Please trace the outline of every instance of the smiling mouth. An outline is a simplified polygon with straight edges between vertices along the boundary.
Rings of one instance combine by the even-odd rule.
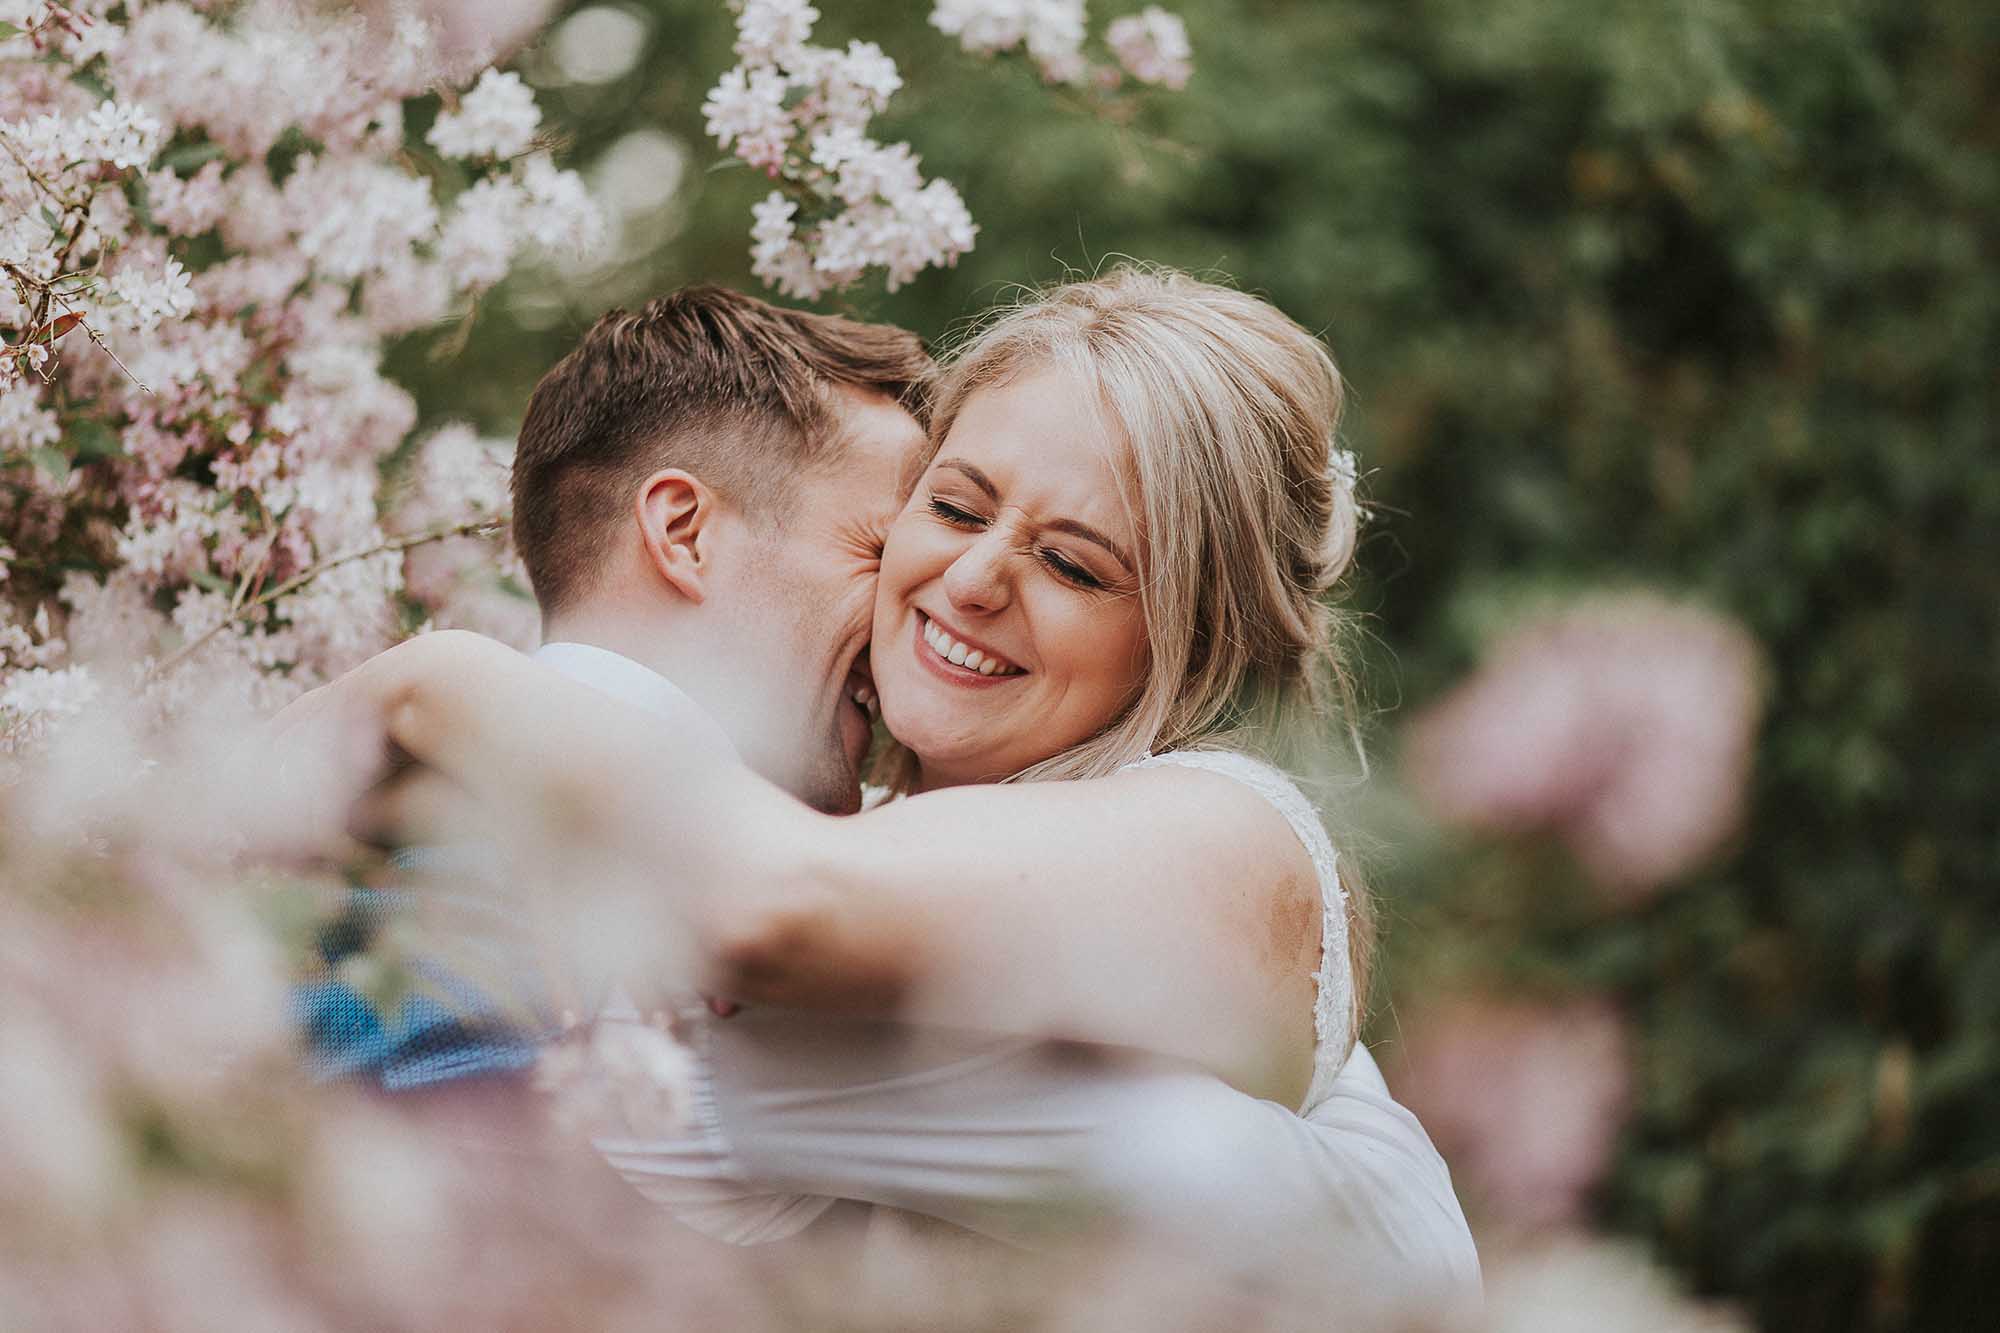
[[[998,656],[975,648],[959,640],[940,627],[926,614],[919,612],[920,634],[934,656],[943,662],[991,678],[1003,678],[1025,674],[1025,669]]]

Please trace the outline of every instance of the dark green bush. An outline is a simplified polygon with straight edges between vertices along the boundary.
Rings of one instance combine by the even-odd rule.
[[[1228,274],[1329,336],[1354,387],[1349,431],[1379,509],[1357,594],[1380,640],[1372,667],[1385,702],[1412,710],[1465,671],[1486,627],[1525,595],[1632,582],[1693,595],[1740,617],[1765,645],[1773,679],[1749,826],[1730,858],[1643,911],[1617,917],[1566,908],[1546,856],[1392,837],[1377,883],[1392,924],[1388,1000],[1461,976],[1611,992],[1637,1027],[1639,1099],[1598,1208],[1607,1227],[1646,1238],[1701,1291],[1740,1300],[1774,1331],[1973,1328],[2000,1249],[2000,450],[2000,10],[1966,4],[1551,0],[1185,0],[1199,73],[1185,94],[1145,97],[1123,127],[1056,106],[1023,68],[965,58],[923,24],[927,3],[822,5],[824,37],[879,39],[909,79],[890,128],[961,188],[983,229],[977,253],[895,295],[857,293],[849,308],[939,336],[1008,289],[1121,254]],[[502,290],[482,313],[462,361],[435,365],[418,339],[400,357],[431,415],[468,415],[507,433],[534,378],[601,307],[697,277],[747,283],[748,206],[766,184],[744,170],[714,170],[696,106],[728,58],[727,14],[712,0],[658,0],[646,58],[621,84],[549,95],[585,161],[622,131],[657,123],[694,149],[674,226],[606,282],[550,299]]]

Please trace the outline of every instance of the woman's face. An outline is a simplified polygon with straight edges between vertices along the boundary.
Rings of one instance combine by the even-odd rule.
[[[1128,463],[1123,444],[1106,438],[1087,391],[1062,372],[1045,369],[969,397],[890,532],[884,554],[873,629],[872,670],[886,726],[920,761],[922,787],[1001,779],[1086,739],[1107,726],[1141,687],[1148,660],[1139,596],[1138,539],[1126,499]]]

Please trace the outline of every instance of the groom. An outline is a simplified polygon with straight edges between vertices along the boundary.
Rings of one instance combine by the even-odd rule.
[[[859,768],[869,744],[867,643],[881,543],[923,459],[923,394],[934,368],[918,339],[902,330],[775,307],[736,292],[703,285],[604,316],[537,386],[520,431],[513,476],[515,540],[543,613],[542,662],[606,693],[720,734],[755,769],[819,809],[841,814],[859,807]],[[1475,1291],[1477,1260],[1441,1160],[1361,1049],[1313,1121],[1140,1054],[757,1008],[724,1019],[722,1003],[679,1015],[703,1061],[699,1123],[682,1138],[600,1141],[599,1150],[640,1192],[714,1238],[751,1245],[845,1222],[861,1230],[867,1254],[923,1254],[929,1217],[1022,1246],[1041,1244],[1051,1212],[1079,1206],[1184,1243],[1232,1272],[1264,1281],[1280,1267],[1352,1259],[1384,1290]]]

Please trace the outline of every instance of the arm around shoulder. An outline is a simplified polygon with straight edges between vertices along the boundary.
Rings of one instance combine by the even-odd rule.
[[[861,816],[791,826],[767,841],[749,878],[766,886],[726,934],[719,987],[740,998],[805,1007],[898,1012],[911,1019],[1139,1047],[1194,1060],[1245,1091],[1296,1105],[1310,1076],[1321,901],[1313,861],[1283,816],[1257,793],[1228,777],[1189,769],[1156,769],[1088,781],[955,788],[909,798]]]

